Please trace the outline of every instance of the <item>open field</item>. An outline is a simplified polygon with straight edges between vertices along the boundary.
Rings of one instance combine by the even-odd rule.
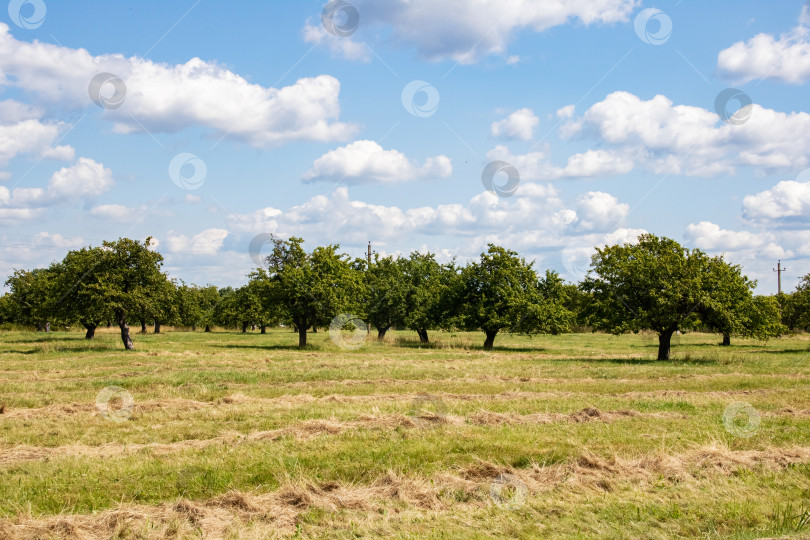
[[[374,536],[456,538],[516,537],[611,538],[750,538],[810,535],[810,340],[806,335],[763,342],[735,339],[732,347],[719,348],[717,335],[691,334],[677,337],[671,362],[655,362],[655,337],[573,334],[558,336],[498,336],[495,351],[481,351],[482,333],[432,333],[437,345],[420,348],[413,333],[392,332],[385,343],[370,342],[356,351],[340,350],[325,333],[312,334],[309,350],[297,351],[295,333],[279,330],[263,335],[220,332],[135,335],[136,351],[125,354],[116,333],[101,330],[92,343],[77,333],[0,332],[0,538],[151,538],[155,537],[260,538],[279,536],[352,538]],[[97,396],[109,386],[123,387],[132,397],[120,393],[99,410]],[[723,415],[733,405],[744,412],[724,424]]]

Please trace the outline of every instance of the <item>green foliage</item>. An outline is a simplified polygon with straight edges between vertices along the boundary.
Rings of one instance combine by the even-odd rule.
[[[569,332],[576,319],[577,302],[582,301],[581,294],[576,288],[572,290],[557,273],[551,270],[546,270],[545,275],[538,280],[538,288],[541,300],[535,311],[538,316],[530,327],[534,332],[543,333],[549,333],[553,335]]]
[[[571,325],[578,327],[584,327],[588,325],[588,314],[591,301],[591,295],[587,293],[575,283],[564,283],[562,286],[561,299],[565,308],[572,314]]]
[[[0,296],[0,324],[15,323],[14,302],[12,295],[7,293]]]
[[[801,280],[797,288],[792,294],[788,295],[783,294],[780,299],[782,304],[784,321],[787,326],[792,329],[810,329],[810,274],[806,274]]]
[[[714,299],[715,293],[719,299],[732,293],[722,293],[721,278],[732,273],[722,269],[722,260],[710,257],[701,251],[684,248],[674,240],[649,234],[639,236],[638,243],[599,247],[592,259],[592,271],[582,284],[583,289],[592,295],[593,301],[590,306],[590,323],[594,328],[618,334],[631,331],[651,330],[659,334],[659,360],[669,359],[671,335],[679,330],[699,325],[701,311],[717,315],[727,304],[723,301]]]
[[[302,247],[303,239],[293,237],[288,240],[274,239],[273,253],[268,257],[268,286],[263,289],[267,297],[266,302],[277,305],[284,312],[284,317],[292,322],[299,331],[299,346],[306,346],[306,330],[311,327],[328,326],[333,318],[342,312],[355,308],[362,293],[361,277],[351,268],[347,256],[336,252],[340,246],[332,245],[316,248],[309,254]]]
[[[100,325],[103,320],[111,318],[112,314],[105,295],[99,293],[100,287],[99,280],[101,275],[99,262],[103,259],[105,254],[101,248],[88,247],[78,250],[70,251],[60,263],[54,263],[51,268],[55,275],[54,289],[56,297],[54,305],[54,312],[67,319],[76,320],[89,330]]]
[[[193,328],[200,324],[203,317],[202,306],[199,289],[196,285],[188,285],[181,280],[181,285],[174,290],[176,311],[172,323],[176,325],[188,328]]]
[[[390,257],[381,258],[377,254],[373,262],[363,274],[364,280],[364,313],[368,322],[375,327],[381,337],[393,326],[404,325],[408,312],[407,300],[411,289],[409,282],[405,278],[405,265],[403,260]]]
[[[218,298],[216,303],[213,308],[213,315],[212,320],[218,326],[229,328],[235,328],[244,322],[245,323],[249,320],[244,317],[241,311],[241,306],[239,290],[236,290],[231,287],[227,287],[217,290]]]
[[[302,239],[276,240],[267,266],[250,273],[248,284],[239,288],[175,284],[161,270],[163,257],[149,248],[150,238],[143,242],[123,239],[69,252],[64,259],[44,269],[16,270],[5,283],[11,291],[0,300],[0,321],[39,327],[46,323],[82,323],[92,338],[92,329],[113,318],[121,325],[123,342],[127,321],[152,322],[193,328],[218,326],[245,329],[248,325],[291,324],[299,331],[299,344],[305,345],[307,329],[327,327],[339,313],[355,314],[377,328],[381,338],[390,327],[407,327],[417,332],[421,341],[428,342],[428,330],[461,328],[486,332],[485,347],[490,348],[497,333],[505,329],[513,333],[564,333],[576,326],[617,333],[653,330],[661,336],[659,355],[668,355],[668,336],[680,329],[710,328],[727,336],[766,338],[783,334],[787,328],[810,327],[810,274],[793,294],[774,297],[755,297],[752,293],[755,283],[742,274],[740,267],[695,250],[690,251],[673,240],[644,234],[635,245],[606,246],[593,257],[591,273],[580,286],[566,283],[552,270],[540,276],[515,252],[491,244],[481,258],[463,268],[437,262],[433,254],[411,253],[408,258],[376,257],[370,265],[365,259],[350,260],[336,245],[315,248],[310,254],[302,248]]]
[[[406,326],[416,331],[424,343],[428,341],[427,330],[450,326],[451,322],[452,308],[450,296],[450,291],[457,273],[455,266],[452,262],[443,266],[435,260],[435,255],[430,253],[411,252],[409,259],[400,259],[399,263],[402,268],[403,278],[407,288],[405,296],[405,315],[403,321]]]
[[[86,294],[94,293],[102,297],[107,307],[119,316],[123,314],[133,314],[151,309],[154,291],[159,288],[166,277],[161,271],[163,256],[149,249],[150,238],[142,242],[124,238],[115,241],[105,241],[100,249],[95,252],[98,256],[98,260],[88,272],[93,275],[93,281],[80,283],[81,286],[87,289]]]
[[[708,327],[724,335],[726,339],[733,335],[765,339],[781,335],[785,330],[780,321],[778,305],[774,299],[753,296],[753,291],[757,283],[742,274],[741,266],[727,263],[720,256],[711,260],[709,271],[712,275],[712,286],[711,293],[705,297],[699,308],[701,320]]]
[[[11,276],[6,280],[5,284],[10,290],[9,294],[10,298],[6,304],[7,317],[18,324],[26,326],[35,326],[39,328],[46,323],[55,321],[52,311],[53,301],[53,282],[56,276],[52,269],[39,268],[30,271],[22,270],[14,270]]]
[[[496,334],[505,327],[511,332],[538,332],[543,331],[558,333],[569,330],[573,314],[564,307],[563,297],[563,282],[556,273],[547,272],[543,280],[539,280],[530,263],[513,251],[490,244],[487,252],[481,254],[480,261],[471,263],[462,269],[457,281],[454,302],[458,309],[458,322],[464,328],[470,330],[480,328],[486,333],[485,348],[491,348]]]
[[[749,323],[742,335],[746,335],[763,340],[773,337],[777,337],[787,333],[788,330],[781,321],[778,301],[775,297],[758,295],[753,297],[753,301],[752,310],[748,318]]]

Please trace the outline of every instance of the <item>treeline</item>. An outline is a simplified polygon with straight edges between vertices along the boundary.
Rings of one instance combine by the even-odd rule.
[[[752,294],[756,283],[742,274],[740,267],[663,237],[642,234],[637,243],[598,247],[587,276],[580,284],[566,283],[550,269],[538,274],[526,260],[513,251],[492,244],[477,260],[464,265],[438,262],[433,254],[412,253],[409,257],[350,258],[334,244],[305,251],[301,238],[276,239],[264,265],[250,274],[248,284],[239,288],[190,285],[170,279],[162,269],[163,256],[150,248],[150,238],[142,242],[124,238],[69,252],[64,259],[45,268],[15,271],[5,282],[10,291],[0,298],[0,322],[45,329],[82,324],[90,340],[99,326],[117,324],[125,349],[133,349],[129,325],[153,326],[157,334],[164,325],[209,331],[214,326],[242,329],[288,324],[298,332],[299,346],[306,347],[308,330],[328,327],[341,314],[351,313],[374,327],[380,340],[391,327],[415,330],[421,342],[429,343],[429,332],[438,329],[459,329],[485,332],[484,349],[491,349],[499,332],[560,334],[580,328],[615,333],[653,331],[659,335],[659,359],[669,359],[671,335],[681,330],[705,330],[720,333],[726,346],[733,335],[765,339],[810,326],[810,273],[793,293],[767,297]]]

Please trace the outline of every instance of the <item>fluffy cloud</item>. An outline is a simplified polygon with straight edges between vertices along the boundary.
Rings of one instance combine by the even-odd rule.
[[[406,47],[414,47],[422,57],[432,60],[451,59],[463,64],[471,64],[490,54],[504,54],[512,35],[523,28],[538,32],[576,20],[587,25],[626,21],[634,8],[639,4],[639,0],[543,0],[477,0],[471,4],[468,0],[389,0],[382,2],[375,0],[359,0],[353,2],[359,11],[362,25],[383,25],[390,27],[391,41]]]
[[[186,236],[182,234],[175,234],[171,230],[168,234],[166,242],[168,251],[174,253],[209,254],[215,254],[222,246],[224,241],[228,234],[228,230],[216,228],[211,228],[202,231],[190,239]]]
[[[541,250],[564,246],[573,235],[586,234],[601,237],[624,221],[628,207],[607,193],[589,192],[575,201],[574,208],[568,208],[553,186],[527,183],[520,186],[515,196],[505,199],[487,191],[474,196],[465,204],[450,204],[403,209],[396,206],[377,205],[350,199],[347,187],[336,188],[329,196],[319,195],[286,210],[269,207],[247,214],[232,214],[227,217],[228,228],[238,234],[271,233],[281,237],[300,236],[315,242],[338,238],[348,245],[363,246],[368,239],[370,230],[376,244],[386,246],[406,242],[401,248],[406,251],[413,248],[418,238],[432,239],[441,244],[450,236],[460,256],[474,256],[491,241],[536,254]]]
[[[0,220],[7,221],[20,221],[39,217],[45,207],[82,200],[91,199],[109,190],[113,186],[112,172],[101,164],[87,158],[79,158],[75,164],[69,167],[64,167],[54,173],[51,177],[46,188],[15,188],[11,190],[4,186],[0,186]]]
[[[806,223],[810,222],[810,181],[805,182],[790,180],[780,182],[770,189],[756,194],[746,196],[743,201],[743,217],[751,221],[760,222],[785,221],[789,223],[798,221]]]
[[[351,60],[358,60],[364,62],[369,62],[371,57],[369,48],[362,43],[359,43],[345,37],[336,36],[326,31],[322,24],[313,25],[307,22],[302,32],[303,37],[305,42],[317,45],[325,44],[336,56]]]
[[[771,78],[794,84],[801,84],[810,77],[810,30],[807,25],[810,21],[810,9],[804,5],[799,20],[799,25],[776,39],[773,35],[761,33],[746,41],[739,41],[719,53],[717,64],[719,69],[729,76],[743,82],[759,79]]]
[[[689,245],[711,253],[722,253],[727,255],[729,260],[738,263],[756,261],[761,257],[768,259],[789,258],[795,253],[782,247],[783,240],[771,232],[762,232],[736,231],[723,229],[718,225],[708,221],[703,221],[696,224],[690,224],[685,231],[685,239]]]
[[[527,108],[523,108],[510,114],[506,119],[492,123],[491,128],[491,132],[494,137],[500,137],[510,139],[530,140],[533,136],[534,130],[539,122],[539,120],[532,110]]]
[[[67,126],[62,123],[43,123],[40,119],[43,114],[42,110],[11,100],[0,101],[0,166],[5,166],[14,158],[19,155],[28,154],[38,157],[69,161],[74,159],[74,149],[69,146],[53,146]]]
[[[591,191],[578,197],[575,207],[581,229],[591,231],[600,231],[611,230],[624,221],[629,212],[629,204],[619,202],[617,198],[608,193]]]
[[[315,160],[312,167],[304,176],[305,181],[333,180],[344,180],[350,183],[369,181],[384,183],[392,183],[419,179],[446,178],[452,174],[451,160],[443,155],[429,158],[421,165],[413,162],[398,150],[384,150],[376,141],[360,140],[330,151]]]
[[[629,172],[634,166],[633,160],[629,157],[615,152],[604,150],[590,150],[570,156],[565,167],[554,166],[547,157],[547,150],[531,152],[521,155],[512,154],[506,146],[498,145],[487,153],[487,157],[492,160],[501,160],[512,164],[519,172],[521,179],[530,180],[551,180],[573,178],[586,178],[612,176]]]
[[[723,229],[718,225],[708,221],[703,221],[696,224],[691,224],[686,228],[685,236],[693,246],[700,249],[716,251],[737,250],[744,248],[755,248],[760,247],[772,239],[772,235],[752,233],[747,231],[735,231]]]
[[[748,165],[766,169],[806,167],[810,151],[810,114],[799,112],[785,113],[753,105],[749,119],[741,125],[722,124],[716,113],[699,107],[673,104],[666,96],[658,95],[646,101],[628,92],[619,91],[609,94],[604,100],[593,105],[580,118],[572,119],[561,128],[561,136],[568,137],[594,138],[613,147],[614,151],[643,164],[657,174],[683,174],[697,176],[710,176],[733,173],[736,166]]]
[[[349,199],[347,187],[339,187],[329,197],[321,195],[312,198],[300,205],[294,206],[286,211],[274,208],[266,208],[247,215],[235,214],[228,216],[227,222],[231,228],[239,232],[262,233],[273,233],[282,236],[301,235],[306,238],[321,237],[324,231],[330,231],[330,236],[341,238],[350,243],[361,243],[367,238],[369,230],[373,230],[375,237],[384,240],[391,240],[404,233],[454,228],[464,228],[474,223],[474,216],[461,205],[440,205],[436,207],[425,207],[403,210],[395,206],[376,205]]]
[[[299,139],[322,141],[345,140],[356,130],[355,126],[338,122],[340,81],[328,75],[300,79],[293,85],[277,89],[250,83],[240,76],[217,64],[193,58],[184,64],[173,65],[161,64],[137,57],[127,58],[121,55],[93,56],[84,49],[73,49],[36,41],[31,43],[15,40],[4,23],[0,25],[0,85],[20,87],[48,105],[62,108],[94,106],[88,95],[88,83],[99,72],[113,73],[126,83],[126,97],[122,107],[105,111],[105,116],[114,122],[115,131],[125,133],[146,129],[153,132],[175,132],[194,126],[206,127],[220,134],[230,134],[260,148]]]
[[[64,167],[53,174],[49,182],[48,195],[64,199],[72,199],[97,196],[109,190],[113,184],[112,174],[111,170],[89,158],[80,158],[72,167]]]

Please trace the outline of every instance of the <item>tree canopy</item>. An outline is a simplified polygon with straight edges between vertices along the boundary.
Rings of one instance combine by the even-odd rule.
[[[128,324],[139,321],[143,332],[150,323],[159,334],[161,324],[211,331],[215,326],[247,330],[282,323],[291,325],[298,334],[299,347],[307,346],[307,332],[360,319],[375,327],[381,340],[391,328],[415,330],[421,343],[429,343],[428,331],[461,329],[485,332],[484,349],[491,349],[499,332],[560,334],[575,329],[618,333],[648,330],[658,333],[658,359],[669,359],[672,334],[683,329],[708,329],[722,334],[725,345],[735,336],[768,339],[793,329],[810,327],[810,274],[806,275],[795,292],[771,297],[753,295],[756,283],[744,275],[740,266],[686,247],[671,239],[646,233],[635,242],[597,248],[587,277],[579,284],[565,283],[555,271],[536,272],[532,264],[512,250],[492,244],[478,258],[462,266],[453,261],[441,264],[432,253],[413,252],[407,257],[374,255],[374,260],[352,259],[333,244],[306,251],[301,238],[273,239],[273,252],[248,277],[247,283],[238,287],[201,286],[168,279],[162,269],[163,257],[153,249],[150,237],[141,242],[127,238],[69,251],[62,260],[43,268],[14,270],[5,282],[10,292],[0,297],[0,323],[13,323],[48,330],[51,324],[61,327],[79,322],[85,329],[85,338],[92,339],[101,323],[117,322],[125,349],[133,348]]]
[[[592,259],[591,272],[582,283],[583,289],[593,295],[590,322],[593,328],[618,334],[630,331],[651,330],[659,335],[658,360],[670,359],[671,336],[678,330],[694,327],[699,323],[701,312],[711,314],[716,322],[726,325],[736,323],[725,299],[732,296],[739,284],[729,286],[725,292],[721,277],[734,274],[732,270],[722,269],[723,259],[710,257],[698,249],[690,250],[671,239],[644,233],[635,244],[620,244],[598,248]]]
[[[316,326],[328,326],[333,318],[341,313],[357,307],[361,291],[361,279],[351,268],[347,256],[338,253],[339,246],[333,245],[315,248],[310,254],[303,249],[303,239],[293,237],[287,240],[273,239],[274,246],[271,255],[267,258],[269,287],[264,288],[269,300],[281,308],[287,319],[293,323],[299,334],[299,347],[305,347],[307,343],[307,329]]]

